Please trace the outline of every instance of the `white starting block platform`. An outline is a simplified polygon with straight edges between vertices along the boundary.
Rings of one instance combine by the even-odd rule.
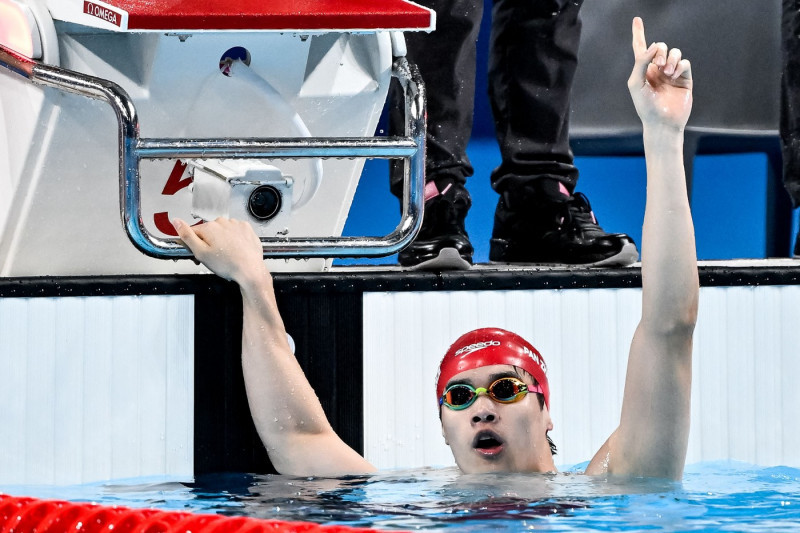
[[[253,0],[192,2],[136,0],[0,0],[0,73],[0,276],[169,274],[200,272],[191,261],[163,261],[187,256],[169,221],[176,216],[192,222],[195,213],[255,219],[267,256],[307,260],[272,260],[272,270],[321,271],[330,266],[329,257],[390,254],[408,243],[419,226],[424,150],[424,99],[413,68],[405,62],[401,30],[432,30],[434,13],[404,0],[333,0],[260,2]],[[415,173],[398,229],[384,239],[340,238],[365,157],[409,158],[407,177]],[[406,89],[406,110],[413,109],[406,138],[373,137],[393,75]],[[191,192],[197,169],[222,183],[222,198]],[[253,191],[268,192],[252,199]]]

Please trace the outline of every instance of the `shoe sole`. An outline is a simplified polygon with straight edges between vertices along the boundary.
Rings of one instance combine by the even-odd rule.
[[[623,245],[622,249],[616,254],[612,256],[596,262],[588,263],[569,263],[553,261],[528,262],[504,261],[490,261],[491,264],[536,265],[552,265],[580,267],[623,267],[628,266],[639,260],[639,253],[635,243],[630,242]]]
[[[458,251],[454,248],[443,248],[435,258],[424,261],[414,266],[408,267],[408,270],[415,271],[421,270],[422,271],[461,270],[469,270],[473,265],[462,258]]]
[[[585,266],[597,267],[616,266],[621,267],[628,266],[636,262],[639,258],[639,253],[634,243],[630,242],[625,244],[619,253],[609,258],[593,263],[587,265]]]

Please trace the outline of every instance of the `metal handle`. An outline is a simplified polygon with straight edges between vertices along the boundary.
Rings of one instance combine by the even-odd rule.
[[[144,159],[202,158],[206,159],[365,158],[402,159],[404,163],[404,180],[401,218],[396,228],[385,237],[357,237],[261,238],[264,257],[289,258],[334,257],[375,257],[393,254],[411,242],[421,228],[424,192],[426,112],[424,87],[418,69],[403,57],[395,58],[391,74],[399,81],[405,96],[406,137],[258,138],[236,139],[227,138],[207,139],[151,139],[139,137],[139,122],[134,104],[123,88],[111,81],[52,66],[24,57],[0,45],[0,66],[34,84],[106,101],[115,111],[119,128],[119,173],[121,218],[129,238],[140,251],[153,257],[171,259],[192,257],[192,253],[176,239],[155,237],[145,228],[141,214],[140,179],[140,162]]]

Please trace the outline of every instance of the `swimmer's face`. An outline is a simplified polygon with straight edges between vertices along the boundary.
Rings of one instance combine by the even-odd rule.
[[[496,403],[487,394],[481,394],[469,408],[456,411],[445,406],[441,407],[442,432],[446,442],[450,447],[459,468],[466,473],[501,472],[543,472],[556,471],[546,434],[553,426],[547,407],[541,407],[537,394],[529,393],[519,401],[507,404]],[[523,380],[529,387],[534,385],[531,377],[509,365],[492,365],[466,371],[456,375],[446,384],[466,383],[476,388],[485,387],[501,377],[511,376]]]

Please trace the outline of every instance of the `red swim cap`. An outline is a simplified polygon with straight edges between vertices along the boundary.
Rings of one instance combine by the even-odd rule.
[[[483,328],[468,332],[457,339],[451,346],[440,363],[436,386],[437,400],[443,395],[446,384],[454,376],[465,371],[491,365],[511,365],[519,367],[531,374],[542,388],[545,402],[549,410],[549,387],[546,371],[546,364],[540,353],[528,342],[514,333],[498,328]]]

